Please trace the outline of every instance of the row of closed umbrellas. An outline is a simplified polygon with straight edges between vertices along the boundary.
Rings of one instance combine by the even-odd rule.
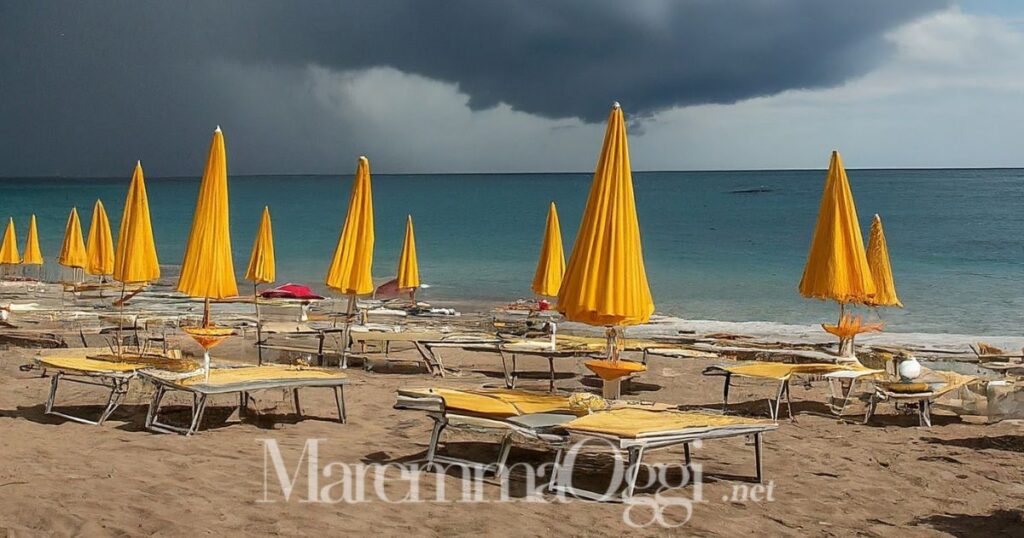
[[[580,226],[567,264],[565,260],[555,204],[551,203],[540,258],[531,289],[540,295],[557,296],[557,308],[567,319],[597,326],[618,327],[645,323],[655,310],[644,266],[623,112],[617,102],[610,112],[601,151]],[[841,305],[901,306],[896,296],[881,220],[875,215],[868,249],[864,248],[850,186],[838,152],[833,152],[811,247],[799,290],[805,297],[836,300]],[[223,133],[219,127],[214,131],[176,290],[187,295],[207,299],[203,326],[209,325],[208,301],[238,295],[231,249],[226,158]],[[146,284],[160,277],[141,162],[135,168],[127,196],[116,248],[112,244],[108,221],[101,203],[96,204],[88,245],[83,241],[76,209],[70,213],[59,260],[63,266],[87,268],[93,274],[109,274],[123,284]],[[372,259],[374,240],[373,207],[369,159],[360,156],[341,234],[325,279],[327,286],[351,298],[373,292]],[[245,278],[257,285],[275,280],[273,241],[269,208],[264,208]],[[0,251],[0,263],[42,263],[33,215],[23,261],[18,255],[13,221],[9,222]],[[420,287],[411,215],[399,264],[397,287],[404,290]]]

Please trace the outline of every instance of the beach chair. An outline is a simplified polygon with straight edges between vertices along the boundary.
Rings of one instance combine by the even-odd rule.
[[[652,450],[682,446],[684,450],[684,463],[687,469],[692,469],[691,443],[734,437],[749,437],[754,448],[755,470],[754,478],[758,484],[763,481],[763,433],[777,429],[777,423],[751,418],[725,416],[709,413],[672,410],[656,410],[633,407],[627,407],[596,412],[561,424],[560,428],[569,434],[569,440],[559,445],[549,487],[552,491],[568,493],[578,497],[599,501],[618,500],[605,492],[599,493],[572,486],[572,469],[564,466],[568,455],[566,448],[576,439],[601,439],[627,455],[623,490],[619,496],[623,501],[633,495],[643,456]]]
[[[797,375],[821,375],[831,380],[832,398],[829,405],[834,413],[841,415],[847,404],[853,391],[855,381],[875,376],[884,372],[865,367],[858,362],[834,363],[790,363],[759,361],[749,361],[740,363],[715,365],[704,368],[703,375],[724,377],[723,394],[723,412],[727,412],[731,382],[733,376],[777,382],[778,386],[774,399],[769,398],[768,403],[769,414],[772,420],[778,420],[782,399],[785,397],[790,418],[794,418],[790,390],[790,380]]]
[[[634,404],[618,402],[618,408],[581,415],[587,411],[570,408],[570,397],[518,390],[496,389],[459,390],[455,389],[409,389],[399,391],[395,408],[425,411],[435,421],[427,454],[427,463],[451,463],[492,472],[498,477],[505,471],[508,454],[515,438],[538,441],[555,450],[555,465],[548,486],[550,490],[595,500],[614,500],[607,496],[572,486],[572,469],[567,466],[568,448],[573,440],[600,438],[616,450],[626,452],[628,461],[621,499],[633,495],[642,457],[646,451],[682,445],[686,466],[691,464],[690,444],[697,441],[739,436],[752,436],[755,449],[755,479],[762,480],[762,433],[778,428],[776,424],[762,420],[674,410],[663,404]],[[447,426],[500,434],[496,461],[483,463],[437,454],[441,433]]]
[[[48,356],[35,358],[36,366],[44,370],[54,370],[51,380],[51,386],[45,406],[45,413],[81,423],[95,425],[102,425],[118,407],[128,391],[129,383],[146,364],[133,362],[117,362],[81,357]],[[103,387],[109,390],[105,407],[96,421],[62,412],[54,409],[58,388],[61,381]]]
[[[370,361],[374,359],[389,361],[409,361],[391,355],[391,347],[396,344],[410,344],[418,353],[420,358],[411,360],[422,363],[428,373],[440,377],[445,377],[446,371],[442,356],[439,350],[446,347],[453,348],[475,348],[481,346],[489,351],[500,342],[499,338],[484,334],[443,333],[432,331],[351,331],[350,336],[353,348],[358,347],[358,352],[346,354],[350,357],[354,357],[364,361],[364,365],[368,370]]]
[[[864,420],[866,425],[875,414],[879,403],[885,401],[891,401],[897,409],[906,406],[913,408],[918,416],[919,426],[931,427],[931,407],[933,402],[941,397],[976,381],[976,377],[948,371],[929,371],[911,382],[876,382]]]
[[[548,426],[574,419],[578,415],[570,409],[568,397],[528,391],[500,389],[481,389],[469,390],[434,388],[402,389],[398,391],[396,409],[416,410],[425,412],[434,422],[427,453],[427,464],[450,463],[492,473],[499,477],[503,472],[511,446],[516,438],[524,440],[539,440],[553,445],[564,439],[564,435],[546,433],[538,429],[543,425]],[[498,434],[501,438],[495,460],[491,462],[482,462],[442,455],[438,451],[443,431],[449,428]],[[528,415],[544,415],[543,423],[521,424],[507,421],[513,417],[522,417]]]
[[[147,430],[164,433],[178,433],[188,436],[196,433],[200,428],[209,397],[226,394],[238,394],[240,416],[245,413],[250,392],[273,389],[291,390],[296,413],[300,417],[302,413],[298,389],[309,388],[327,388],[333,390],[340,424],[347,421],[344,397],[344,388],[348,377],[342,372],[282,365],[269,365],[228,368],[212,368],[208,375],[204,373],[184,376],[150,369],[140,371],[139,375],[155,385],[156,389],[150,404],[145,423]],[[169,424],[160,420],[160,407],[164,396],[172,392],[181,392],[191,396],[191,415],[188,425],[183,427]]]

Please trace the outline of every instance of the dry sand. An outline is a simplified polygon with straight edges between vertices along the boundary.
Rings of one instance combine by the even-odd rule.
[[[708,442],[694,453],[706,476],[703,498],[682,530],[668,531],[655,526],[635,531],[623,522],[624,505],[576,501],[565,504],[517,502],[390,504],[376,500],[360,504],[302,503],[304,479],[289,502],[271,489],[272,503],[263,503],[264,447],[260,439],[274,438],[292,466],[307,439],[321,438],[319,461],[351,464],[411,460],[424,455],[431,422],[422,413],[392,409],[396,388],[415,386],[474,386],[501,381],[498,358],[486,354],[449,353],[448,363],[460,371],[441,381],[420,373],[388,373],[349,369],[348,425],[316,418],[296,419],[288,396],[280,391],[257,393],[259,414],[242,423],[226,422],[235,398],[215,398],[203,432],[191,438],[150,433],[142,428],[148,394],[142,383],[135,383],[126,403],[104,427],[77,424],[42,414],[49,380],[17,368],[31,358],[32,350],[10,350],[0,353],[0,536],[62,535],[307,534],[454,535],[498,534],[503,535],[553,536],[690,533],[701,535],[785,535],[1024,536],[1024,427],[1020,423],[974,424],[939,414],[932,428],[916,428],[916,417],[893,415],[892,407],[882,406],[876,424],[866,426],[825,416],[824,387],[793,387],[798,421],[785,420],[765,438],[765,480],[774,483],[772,502],[722,502],[742,481],[730,477],[752,475],[752,450],[739,438]],[[697,406],[718,406],[721,401],[721,379],[698,375],[712,361],[653,357],[649,371],[640,378],[631,397]],[[749,414],[765,414],[769,385],[740,381],[730,399]],[[307,415],[332,418],[334,405],[327,392],[310,390],[303,401]],[[560,388],[581,388],[580,367],[563,361]],[[252,357],[251,347],[240,340],[215,350],[220,358]],[[97,391],[75,387],[63,394],[65,403],[97,402]],[[509,461],[545,462],[552,454],[516,447]],[[650,453],[651,462],[678,462],[683,457],[679,448]],[[484,497],[498,498],[498,485],[487,485]],[[446,477],[446,487],[457,492],[460,479]],[[483,458],[488,447],[464,446]],[[99,407],[84,407],[76,411],[96,413]],[[525,362],[541,371],[545,362]]]

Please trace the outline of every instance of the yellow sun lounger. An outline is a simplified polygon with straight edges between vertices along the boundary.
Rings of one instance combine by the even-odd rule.
[[[599,501],[617,500],[608,492],[597,493],[572,486],[572,468],[565,465],[570,452],[587,445],[581,442],[568,449],[571,442],[582,439],[601,439],[611,447],[627,453],[623,491],[620,498],[627,499],[633,495],[643,456],[647,451],[682,445],[684,450],[684,462],[687,469],[692,469],[690,444],[694,442],[741,436],[752,438],[755,455],[755,480],[761,484],[763,477],[762,454],[763,450],[762,435],[777,428],[777,424],[771,421],[698,412],[671,410],[660,411],[635,407],[627,407],[596,412],[564,423],[559,427],[569,434],[569,439],[558,447],[549,489]]]
[[[580,411],[569,408],[569,397],[517,390],[497,389],[460,390],[454,389],[412,389],[399,391],[396,408],[426,411],[435,422],[427,454],[428,465],[440,462],[492,471],[499,476],[503,473],[513,438],[519,437],[544,443],[556,449],[555,466],[548,488],[596,500],[612,500],[609,496],[572,487],[572,469],[565,464],[572,451],[569,444],[574,440],[599,438],[606,441],[608,447],[627,452],[629,461],[621,496],[628,499],[633,493],[642,457],[646,450],[683,445],[686,464],[690,464],[690,443],[694,441],[739,436],[750,436],[754,438],[757,481],[761,481],[761,433],[776,429],[777,425],[769,421],[704,413],[673,411],[656,405],[620,403],[621,407],[579,416]],[[441,431],[449,426],[493,433],[498,432],[502,435],[496,462],[482,463],[437,454]]]
[[[842,400],[842,405],[832,406],[833,411],[840,415],[848,402],[853,389],[852,381],[867,376],[873,376],[883,372],[864,367],[859,362],[843,363],[788,363],[761,361],[750,361],[737,363],[709,366],[702,372],[705,376],[724,376],[723,399],[723,411],[727,410],[730,387],[732,376],[775,381],[779,383],[775,399],[769,399],[768,404],[770,417],[774,420],[778,419],[782,400],[785,395],[790,418],[793,417],[790,389],[790,379],[796,375],[822,375],[841,383],[844,394],[838,395],[833,384],[833,399]]]
[[[51,387],[45,406],[45,413],[81,423],[95,425],[102,425],[118,407],[127,393],[130,380],[136,376],[138,370],[145,368],[146,364],[127,362],[117,362],[79,357],[66,357],[50,356],[48,357],[38,357],[34,360],[40,369],[56,371],[51,378]],[[54,410],[58,387],[62,380],[80,384],[105,387],[110,390],[104,410],[96,421]]]
[[[201,374],[183,378],[155,370],[143,370],[138,373],[157,387],[146,416],[146,427],[152,431],[190,435],[197,432],[201,424],[208,398],[213,395],[238,393],[239,397],[239,414],[245,414],[249,392],[270,389],[284,389],[292,391],[296,414],[302,414],[298,390],[302,388],[320,387],[333,389],[340,423],[347,421],[344,399],[344,386],[347,382],[347,377],[344,373],[311,368],[282,365],[269,365],[228,368],[215,368],[210,370],[209,375]],[[172,425],[160,421],[159,412],[161,402],[167,392],[188,392],[192,397],[191,423],[185,427]]]

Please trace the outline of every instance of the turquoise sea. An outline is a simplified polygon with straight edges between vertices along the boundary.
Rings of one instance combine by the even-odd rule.
[[[646,264],[658,312],[685,318],[806,324],[835,319],[836,305],[801,298],[796,291],[814,226],[825,170],[791,171],[647,172],[633,174]],[[872,214],[882,214],[899,293],[907,308],[878,311],[890,331],[1021,335],[1024,325],[1024,169],[849,170],[865,239]],[[420,295],[428,301],[497,302],[528,296],[549,200],[557,203],[568,257],[588,191],[591,174],[373,175],[376,228],[374,273],[380,282],[394,275],[407,213],[414,217],[422,280],[432,286]],[[352,176],[246,176],[230,178],[231,216],[236,272],[244,272],[262,205],[271,205],[280,280],[320,286],[344,218]],[[87,232],[94,200],[101,197],[109,213],[115,237],[131,168],[120,178],[10,178],[1,180],[0,217],[14,216],[22,247],[30,214],[37,214],[44,257],[51,263],[58,252],[69,209],[77,205]],[[199,178],[147,178],[154,227],[161,263],[170,266],[180,263],[196,197]],[[56,276],[59,268],[48,262],[47,275]]]

